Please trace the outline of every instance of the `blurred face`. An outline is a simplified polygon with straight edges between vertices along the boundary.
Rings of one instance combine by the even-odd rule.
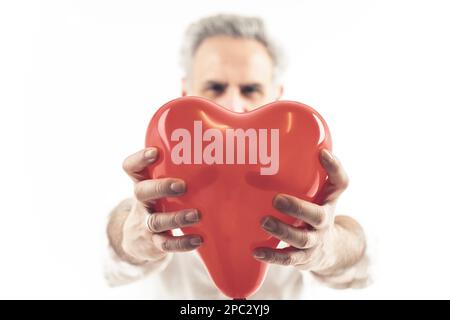
[[[183,82],[183,95],[193,95],[207,98],[228,109],[237,112],[247,112],[280,98],[283,88],[274,84],[273,79],[273,62],[265,47],[256,40],[237,38],[226,36],[216,36],[204,40],[198,48],[194,56],[191,73]]]

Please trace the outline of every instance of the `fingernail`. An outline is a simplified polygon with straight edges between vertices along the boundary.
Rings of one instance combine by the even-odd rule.
[[[195,238],[192,238],[189,240],[191,245],[196,246],[200,245],[203,242],[201,238],[197,237],[193,237]]]
[[[265,229],[269,231],[275,231],[277,226],[276,222],[271,218],[269,217],[267,217],[263,220],[262,227]]]
[[[170,189],[175,193],[180,193],[184,192],[185,188],[185,186],[184,182],[174,182],[170,185]]]
[[[322,157],[324,161],[328,164],[330,164],[334,161],[334,157],[333,156],[328,150],[324,149],[323,149],[322,153],[323,157]]]
[[[288,209],[290,205],[289,201],[286,197],[279,195],[277,195],[274,200],[274,204],[275,208],[282,210],[284,210]]]
[[[255,251],[253,254],[255,258],[261,259],[265,258],[266,254],[262,251]]]
[[[144,154],[145,159],[151,161],[149,160],[153,160],[155,159],[157,154],[157,150],[152,148],[153,149],[146,150]]]
[[[191,222],[197,222],[199,220],[199,216],[197,210],[191,210],[193,211],[189,211],[185,216],[186,221]]]

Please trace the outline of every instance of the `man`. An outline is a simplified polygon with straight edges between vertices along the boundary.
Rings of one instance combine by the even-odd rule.
[[[148,179],[143,170],[158,158],[157,150],[151,147],[127,157],[122,166],[134,182],[134,198],[123,201],[111,213],[107,229],[111,252],[111,259],[106,276],[111,285],[127,283],[151,274],[158,274],[167,293],[163,298],[215,299],[224,297],[213,285],[194,250],[202,245],[202,238],[197,235],[170,236],[167,231],[197,223],[202,218],[194,208],[169,213],[153,212],[152,205],[157,198],[182,196],[188,182],[176,178]],[[278,194],[273,200],[274,207],[282,213],[301,219],[312,226],[311,230],[301,230],[270,216],[265,217],[260,226],[267,232],[287,244],[288,248],[258,248],[253,252],[254,258],[271,264],[266,279],[259,291],[250,298],[261,299],[298,299],[302,286],[302,271],[309,271],[318,279],[333,287],[343,288],[365,285],[367,278],[367,260],[365,252],[366,244],[363,230],[355,220],[346,216],[335,216],[335,208],[337,200],[348,184],[348,178],[339,160],[328,151],[323,149],[320,160],[328,175],[328,181],[325,189],[326,199],[322,205],[307,202],[290,195]],[[281,61],[280,52],[268,37],[262,21],[257,18],[228,15],[219,15],[202,19],[188,28],[182,53],[185,76],[182,82],[182,94],[205,97],[235,112],[246,112],[278,99],[282,96],[283,88],[279,81]]]

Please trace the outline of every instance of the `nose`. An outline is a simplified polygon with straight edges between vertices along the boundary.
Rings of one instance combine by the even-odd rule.
[[[237,112],[247,112],[247,103],[238,90],[227,90],[227,92],[221,97],[216,102],[220,105],[232,111]]]

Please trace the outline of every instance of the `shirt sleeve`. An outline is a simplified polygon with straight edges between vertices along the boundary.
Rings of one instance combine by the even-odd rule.
[[[169,253],[159,260],[149,262],[142,265],[133,265],[121,259],[115,252],[112,247],[108,243],[106,250],[104,260],[104,276],[107,283],[110,287],[125,285],[141,279],[151,274],[158,273],[165,269],[172,259],[173,254]]]
[[[341,272],[337,274],[333,275],[320,275],[313,272],[311,273],[314,277],[316,279],[322,283],[330,287],[338,289],[353,288],[364,288],[372,283],[372,279],[370,275],[369,269],[370,263],[369,258],[366,253],[357,263]]]
[[[314,279],[329,287],[337,289],[354,288],[365,288],[373,283],[373,277],[374,261],[377,256],[377,248],[376,241],[369,236],[365,236],[367,242],[364,254],[358,262],[336,274],[330,275],[322,275],[312,272],[311,273]]]

